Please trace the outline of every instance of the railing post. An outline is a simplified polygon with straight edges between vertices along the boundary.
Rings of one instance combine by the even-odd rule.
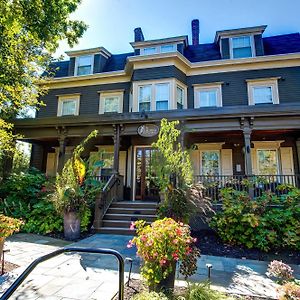
[[[103,192],[100,192],[98,196],[96,197],[95,204],[94,220],[93,224],[93,228],[95,229],[99,229],[102,227],[103,221]]]

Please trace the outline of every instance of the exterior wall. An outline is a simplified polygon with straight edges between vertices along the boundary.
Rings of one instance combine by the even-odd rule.
[[[262,35],[260,34],[258,35],[254,35],[254,41],[256,53],[257,56],[262,56],[264,55],[264,51]]]
[[[43,172],[47,171],[46,170],[46,162],[47,154],[43,146],[37,144],[33,144],[32,147],[31,153],[30,166],[35,168]]]
[[[185,84],[186,82],[186,76],[184,73],[174,66],[163,66],[165,67],[161,67],[142,69],[134,70],[132,78],[133,81],[151,80],[169,78],[175,78]]]
[[[75,64],[75,57],[71,57],[70,60],[68,71],[68,76],[74,76]]]
[[[225,38],[221,39],[221,55],[223,59],[229,59],[230,57],[229,40],[229,38]]]
[[[80,102],[79,115],[98,114],[99,108],[99,91],[105,91],[121,89],[125,89],[123,100],[124,98],[124,102],[123,107],[124,112],[128,112],[129,108],[129,103],[130,83],[124,82],[126,83],[120,83],[100,85],[80,87],[69,88],[55,89],[49,90],[48,94],[43,97],[42,100],[46,105],[46,106],[40,108],[40,109],[37,113],[37,118],[48,117],[53,117],[57,116],[58,95],[80,93]]]
[[[210,74],[191,76],[187,76],[188,94],[188,108],[194,108],[194,95],[193,84],[216,82],[225,82],[222,86],[222,94],[223,106],[248,105],[247,82],[244,80],[249,79],[265,78],[274,77],[282,77],[278,80],[279,100],[279,104],[286,103],[298,102],[300,97],[300,67],[291,67],[287,68],[268,69],[260,70],[253,70],[245,71]]]
[[[103,69],[107,61],[107,59],[103,56],[100,54],[95,54],[94,57],[94,62],[93,73],[98,73],[102,72]]]

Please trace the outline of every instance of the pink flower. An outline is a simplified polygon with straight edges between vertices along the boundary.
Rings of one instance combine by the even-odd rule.
[[[179,259],[179,257],[177,253],[173,253],[172,256],[177,262]]]
[[[197,238],[193,238],[193,242],[196,243],[197,242]]]
[[[135,230],[135,222],[131,222],[130,229],[131,230]]]
[[[147,239],[148,238],[144,235],[142,235],[141,240],[145,242]]]
[[[129,240],[128,245],[127,243],[127,248],[132,248],[133,246],[132,240]]]
[[[177,238],[176,240],[175,238],[173,241],[174,244],[177,244],[178,242]]]
[[[165,265],[167,261],[165,259],[161,259],[163,260],[160,260],[160,264],[161,266]]]

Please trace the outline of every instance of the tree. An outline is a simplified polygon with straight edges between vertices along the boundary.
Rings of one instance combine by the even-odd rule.
[[[5,153],[12,155],[14,146],[14,141],[17,137],[13,132],[13,127],[11,120],[17,116],[24,108],[31,107],[35,107],[40,104],[39,98],[45,91],[42,85],[42,74],[50,65],[53,60],[52,56],[59,45],[59,41],[66,39],[69,45],[73,46],[83,34],[87,27],[82,21],[70,20],[70,14],[76,10],[82,0],[0,0],[0,136],[1,140],[0,145],[0,157]]]

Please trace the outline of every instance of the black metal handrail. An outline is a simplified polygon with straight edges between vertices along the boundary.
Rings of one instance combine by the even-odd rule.
[[[23,282],[34,269],[39,264],[61,254],[68,252],[72,252],[91,253],[101,254],[112,255],[116,257],[119,263],[119,287],[118,300],[124,300],[124,259],[118,251],[111,249],[100,249],[102,248],[96,249],[90,248],[68,247],[63,248],[59,249],[48,254],[38,258],[32,262],[4,293],[1,297],[0,300],[4,300],[9,299],[16,290]]]

